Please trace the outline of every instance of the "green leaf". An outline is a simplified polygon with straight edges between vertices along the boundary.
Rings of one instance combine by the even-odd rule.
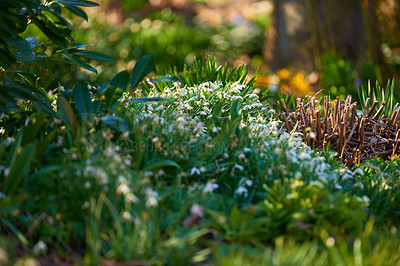
[[[98,4],[90,1],[82,0],[56,0],[60,3],[73,5],[78,6],[95,7],[100,5]]]
[[[21,147],[22,137],[23,139],[22,131],[20,131],[17,135],[10,152],[9,157],[8,155],[7,165],[9,165],[9,166],[13,164],[17,157],[19,150]]]
[[[70,105],[66,99],[65,96],[61,95],[59,95],[57,101],[57,106],[62,118],[65,123],[73,128],[77,127],[76,126],[76,122],[75,115]]]
[[[133,90],[137,87],[140,82],[150,73],[154,66],[155,62],[154,55],[152,54],[147,54],[140,58],[138,62],[136,64],[133,71],[132,77],[130,83],[131,84],[130,89]]]
[[[180,80],[177,77],[173,76],[166,76],[162,77],[154,78],[150,79],[151,82],[175,82]]]
[[[170,167],[174,167],[179,169],[182,167],[175,162],[171,160],[162,160],[164,161],[157,162],[146,166],[143,170],[146,171],[155,171],[161,168]]]
[[[23,179],[27,174],[30,168],[30,164],[35,157],[36,149],[36,141],[35,143],[30,144],[27,148],[23,150],[16,160],[9,166],[10,170],[9,175],[5,178],[3,190],[4,190],[5,194],[12,194],[16,190]]]
[[[67,61],[66,62],[79,66],[85,69],[96,73],[97,75],[97,70],[93,67],[88,64],[79,58],[72,55],[63,54],[61,55],[67,59]]]
[[[152,98],[146,97],[142,97],[138,98],[134,98],[128,101],[133,102],[143,102],[160,101],[173,101],[174,99],[173,97],[169,97],[165,98],[161,97],[150,97]]]
[[[88,21],[88,19],[87,15],[84,10],[83,11],[80,7],[73,5],[65,3],[64,2],[64,6],[72,13],[80,17],[81,17],[87,21]]]
[[[101,117],[100,120],[110,127],[120,132],[124,132],[130,129],[129,128],[129,127],[125,121],[120,117],[111,115],[108,115]]]
[[[99,61],[108,62],[114,62],[116,61],[113,57],[96,52],[93,51],[79,50],[73,54],[78,55],[79,55],[87,58]]]
[[[23,57],[30,58],[32,59],[33,55],[34,55],[31,48],[26,40],[18,36],[14,39],[9,39],[8,42],[11,45],[19,51]]]
[[[109,107],[115,103],[121,97],[123,93],[126,89],[128,85],[129,81],[129,75],[127,71],[122,71],[115,76],[108,85],[105,93],[106,101],[107,106]]]
[[[10,230],[10,231],[14,233],[14,234],[20,242],[26,245],[29,245],[29,242],[21,232],[7,219],[0,217],[1,222],[5,224]]]
[[[34,141],[39,132],[46,120],[42,115],[42,117],[38,116],[39,117],[34,118],[32,123],[27,127],[24,129],[23,134],[22,145],[25,145]]]
[[[93,113],[93,104],[90,97],[89,91],[87,87],[83,81],[79,81],[76,85],[74,89],[74,94],[75,104],[81,117],[85,118],[87,114],[89,114]]]
[[[39,157],[46,151],[52,141],[54,140],[57,135],[57,130],[54,130],[49,134],[41,141],[38,144],[36,156]]]
[[[22,195],[17,195],[15,196],[9,196],[0,200],[0,213],[4,214],[11,214],[12,212],[20,207],[22,203],[23,197]]]
[[[239,99],[235,100],[232,104],[230,111],[230,117],[231,121],[233,121],[237,119],[238,117],[239,119],[240,113],[240,105],[241,101],[242,100]]]

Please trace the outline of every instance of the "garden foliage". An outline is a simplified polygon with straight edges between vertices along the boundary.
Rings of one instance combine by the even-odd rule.
[[[374,264],[383,262],[387,265],[399,265],[399,208],[398,161],[370,160],[357,168],[349,169],[335,159],[335,155],[329,152],[318,153],[306,145],[298,132],[286,133],[275,109],[260,100],[260,95],[255,92],[255,79],[248,80],[246,66],[230,68],[217,65],[213,57],[197,61],[191,66],[165,76],[148,78],[155,65],[153,54],[147,54],[139,59],[132,72],[122,70],[109,81],[96,86],[79,80],[70,88],[41,89],[42,79],[35,68],[29,70],[37,82],[31,83],[18,77],[18,70],[29,66],[17,57],[21,51],[7,41],[3,45],[16,55],[9,65],[2,63],[1,92],[7,105],[0,117],[0,230],[0,263],[15,263],[20,253],[43,259],[49,254],[68,254],[70,260],[89,265],[103,263],[108,259],[136,263],[182,265],[197,263],[234,264]],[[67,26],[65,21],[52,25],[45,10],[57,17],[59,8],[64,8],[84,18],[78,6],[95,4],[82,0],[70,1],[60,0],[43,9],[47,28]],[[58,32],[67,39],[65,44],[49,33],[59,60],[65,61],[83,54],[101,59],[99,54],[87,53],[73,45],[67,34]],[[9,86],[19,85],[25,94],[9,95]],[[36,64],[38,54],[34,48],[30,48]],[[13,37],[25,43],[18,35],[18,30]],[[47,61],[53,57],[43,55]],[[33,12],[34,17],[42,12]]]

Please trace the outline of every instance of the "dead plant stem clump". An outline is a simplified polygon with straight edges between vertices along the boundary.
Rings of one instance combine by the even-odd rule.
[[[369,97],[361,114],[357,109],[357,103],[351,101],[351,96],[349,96],[343,101],[338,98],[331,102],[330,97],[324,96],[323,112],[316,108],[316,102],[315,97],[308,98],[308,104],[304,99],[296,98],[296,111],[289,112],[283,100],[282,101],[285,111],[282,115],[286,130],[290,132],[293,130],[303,133],[304,141],[311,147],[315,148],[319,151],[330,149],[336,152],[339,159],[349,167],[351,167],[375,156],[378,156],[384,159],[391,159],[400,154],[400,125],[398,121],[400,112],[398,102],[395,106],[390,116],[382,115],[386,102],[382,102],[375,114],[374,111],[379,103],[376,100],[369,109]]]

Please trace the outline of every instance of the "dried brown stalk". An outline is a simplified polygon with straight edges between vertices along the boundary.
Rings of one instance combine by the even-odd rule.
[[[357,115],[357,103],[351,103],[351,96],[342,101],[337,97],[332,103],[329,96],[325,96],[323,105],[324,113],[315,107],[315,97],[310,97],[307,104],[300,98],[296,99],[297,110],[294,112],[289,112],[285,104],[283,103],[285,111],[282,116],[286,130],[290,132],[294,129],[293,125],[298,124],[296,130],[303,133],[306,143],[320,151],[325,150],[329,147],[338,154],[339,159],[350,167],[375,156],[387,159],[400,155],[400,125],[399,121],[400,109],[399,104],[396,104],[390,117],[382,115],[386,102],[382,102],[375,114],[374,111],[378,105],[377,101],[374,102],[371,108],[368,108],[369,98],[366,100],[366,104],[363,109],[362,115]],[[316,138],[311,140],[308,134],[310,128],[315,134]]]

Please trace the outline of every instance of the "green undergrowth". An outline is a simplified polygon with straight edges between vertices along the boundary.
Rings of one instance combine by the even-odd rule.
[[[53,96],[53,114],[41,112],[27,103],[24,109],[1,114],[2,129],[0,149],[0,202],[2,245],[0,259],[13,263],[18,255],[40,257],[55,253],[73,254],[72,259],[87,265],[103,263],[111,259],[122,262],[137,261],[150,264],[184,265],[194,263],[208,263],[220,265],[266,264],[279,265],[339,265],[396,265],[400,263],[399,250],[399,161],[371,160],[354,169],[348,169],[337,161],[331,152],[318,153],[304,144],[298,132],[284,133],[276,110],[261,100],[255,90],[254,80],[246,81],[246,66],[229,69],[225,66],[217,66],[213,58],[195,63],[192,67],[172,76],[153,78],[141,83],[154,65],[154,58],[148,54],[139,61],[132,74],[125,71],[119,73],[110,81],[96,88],[80,80],[72,89],[58,90]]]

